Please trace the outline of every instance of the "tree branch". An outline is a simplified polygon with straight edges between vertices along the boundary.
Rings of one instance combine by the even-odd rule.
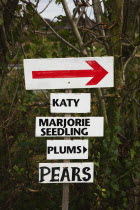
[[[83,56],[87,56],[87,53],[83,46],[83,42],[80,34],[76,24],[74,20],[73,19],[67,4],[66,0],[62,0],[62,4],[67,17],[68,17],[71,27],[76,38],[80,49],[80,51]]]
[[[136,51],[137,51],[137,47],[135,47],[133,51],[124,64],[123,67],[122,72],[123,70],[123,81],[125,85],[125,71],[128,64],[135,55]]]
[[[37,12],[36,13],[41,19],[45,24],[45,25],[49,26],[48,27],[52,32],[58,39],[66,44],[77,52],[80,53],[80,50],[79,50],[74,46],[62,37],[57,33],[47,21],[48,20],[46,20],[40,15],[36,9],[32,7],[32,5],[27,2],[23,0],[21,1],[29,5],[33,10],[33,11]]]
[[[96,21],[96,22],[98,25],[99,32],[101,36],[105,36],[105,33],[101,24],[101,12],[102,14],[101,4],[99,0],[92,0],[93,4],[94,13]],[[107,52],[108,52],[109,48],[108,44],[105,42],[103,42],[104,45]]]
[[[48,4],[47,4],[43,10],[38,13],[41,14],[48,8],[48,7],[52,1],[53,0],[49,0]]]

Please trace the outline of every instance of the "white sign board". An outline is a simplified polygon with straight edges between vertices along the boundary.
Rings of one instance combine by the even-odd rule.
[[[88,159],[88,140],[47,140],[47,159],[51,160],[60,159]]]
[[[104,118],[102,117],[36,117],[36,137],[61,137],[63,136],[68,137],[72,137],[81,136],[81,137],[85,136],[94,137],[103,136],[104,124]]]
[[[83,88],[87,88],[110,87],[114,87],[114,61],[113,57],[107,57],[92,57],[70,58],[58,58],[36,59],[24,59],[24,67],[25,81],[25,85],[27,90],[46,89],[64,89]]]
[[[51,93],[50,95],[50,99],[51,113],[89,113],[90,111],[90,107],[91,97],[90,93]]]
[[[39,183],[92,183],[93,181],[94,165],[93,163],[85,162],[83,163],[40,163],[39,166]]]

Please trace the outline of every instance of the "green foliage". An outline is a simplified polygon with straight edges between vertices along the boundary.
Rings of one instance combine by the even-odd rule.
[[[15,16],[10,29],[7,33],[7,40],[10,51],[4,58],[5,62],[0,64],[5,69],[0,71],[2,80],[0,95],[0,115],[1,119],[0,130],[0,171],[1,177],[0,192],[0,209],[18,209],[22,210],[27,209],[37,209],[41,210],[48,209],[61,209],[62,189],[62,185],[57,184],[53,185],[40,185],[38,182],[38,166],[39,162],[46,162],[46,138],[35,138],[35,116],[50,116],[50,105],[49,96],[51,91],[26,91],[24,83],[23,69],[20,67],[8,67],[8,71],[6,71],[7,64],[22,64],[24,58],[40,58],[79,57],[79,54],[63,42],[57,39],[28,4],[25,11],[21,13],[22,5],[18,5]],[[115,210],[131,209],[134,205],[135,201],[134,192],[139,192],[140,169],[139,160],[140,156],[139,127],[140,122],[139,115],[139,103],[140,99],[139,90],[139,67],[140,63],[137,57],[132,58],[125,71],[125,85],[123,85],[121,80],[122,70],[120,56],[125,61],[131,49],[128,50],[126,54],[119,55],[121,42],[117,45],[114,44],[120,35],[120,41],[125,38],[122,33],[118,33],[119,23],[114,24],[114,20],[119,21],[120,16],[115,17],[116,13],[112,9],[112,4],[111,0],[105,1],[106,10],[101,20],[107,24],[105,31],[108,36],[105,41],[109,46],[109,55],[115,55],[115,88],[107,88],[102,90],[103,96],[99,98],[96,94],[95,90],[90,89],[73,90],[73,92],[91,92],[92,96],[91,108],[91,112],[88,116],[94,116],[102,115],[101,101],[104,100],[108,119],[108,123],[105,127],[105,133],[103,138],[89,138],[89,161],[94,162],[95,168],[93,184],[70,184],[70,202],[69,209],[74,210],[80,209],[83,210],[105,209],[110,210]],[[76,37],[70,29],[67,17],[59,15],[56,22],[50,22],[53,28],[65,39],[75,47],[79,48]],[[93,42],[94,46],[89,45],[84,48],[88,51],[88,56],[92,56],[92,49],[95,56],[103,56],[106,52],[103,39],[95,39]],[[86,30],[80,24],[79,31],[85,44],[88,42],[90,37]],[[135,32],[134,40],[131,41],[133,45],[139,45],[139,35]],[[94,26],[92,33],[95,33],[92,39],[98,31]],[[3,25],[3,19],[0,19],[0,25]],[[86,114],[78,114],[77,116],[87,116]],[[55,89],[53,92],[64,92]],[[60,0],[55,3],[60,4]],[[31,1],[34,3],[38,1]],[[108,28],[112,26],[110,30]]]
[[[3,23],[3,20],[0,16],[0,25],[4,24]]]
[[[61,0],[55,0],[56,5],[57,4],[60,4],[61,2]]]

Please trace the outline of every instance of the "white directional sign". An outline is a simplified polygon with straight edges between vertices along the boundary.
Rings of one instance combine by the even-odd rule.
[[[51,113],[89,113],[90,111],[90,107],[91,97],[90,93],[51,93],[50,95],[50,99]]]
[[[97,57],[75,58],[59,58],[37,59],[24,59],[25,86],[27,90],[42,89],[62,89],[85,88],[108,87],[114,87],[114,75],[113,71],[114,62],[113,57]]]
[[[103,136],[103,131],[104,125],[103,127],[104,122],[104,118],[102,117],[58,117],[36,117],[36,137],[59,137],[64,136],[68,137],[85,136],[94,137],[99,136]]]
[[[58,159],[88,159],[88,140],[47,140],[47,159],[53,160]]]
[[[93,163],[85,162],[83,163],[40,163],[39,166],[39,183],[91,183],[93,182],[94,170],[94,165]]]

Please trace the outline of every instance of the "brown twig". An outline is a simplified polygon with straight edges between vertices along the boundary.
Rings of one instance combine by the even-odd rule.
[[[41,16],[36,9],[32,7],[33,6],[24,0],[21,1],[29,5],[33,10],[41,19],[45,24],[46,25],[47,25],[52,32],[59,40],[63,42],[76,51],[76,52],[81,53],[79,49],[78,49],[66,40],[56,32],[48,22],[48,21]]]

